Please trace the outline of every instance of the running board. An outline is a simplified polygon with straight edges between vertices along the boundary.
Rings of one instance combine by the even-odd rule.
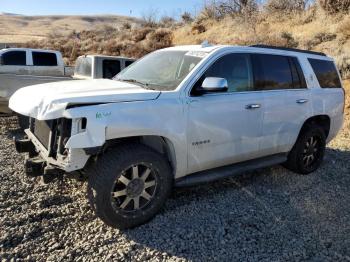
[[[283,163],[287,161],[287,154],[278,154],[253,160],[251,160],[235,164],[217,168],[203,171],[195,173],[179,179],[175,180],[175,187],[188,187],[200,184],[206,183],[225,178],[241,174],[245,172],[267,167]]]

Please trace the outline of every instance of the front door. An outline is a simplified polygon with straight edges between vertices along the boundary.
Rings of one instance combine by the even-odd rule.
[[[254,84],[250,56],[246,54],[229,54],[220,58],[214,63],[209,68],[195,85],[191,93],[193,95],[189,98],[188,133],[188,168],[190,173],[252,159],[259,157],[259,144],[262,131],[263,101],[263,94],[260,92],[254,92]],[[228,82],[228,92],[224,93],[215,93],[200,95],[196,95],[195,90],[201,87],[202,82],[207,77],[216,77],[225,78]]]

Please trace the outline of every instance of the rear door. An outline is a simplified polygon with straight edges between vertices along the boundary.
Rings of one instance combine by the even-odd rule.
[[[263,155],[271,155],[290,151],[296,140],[302,125],[307,118],[311,115],[310,96],[310,92],[307,88],[302,69],[297,58],[288,56],[264,54],[254,54],[253,61],[255,77],[256,90],[260,90],[264,95],[264,106],[262,136],[260,143],[260,149]]]
[[[260,92],[254,92],[254,85],[250,55],[246,54],[227,54],[219,59],[210,66],[197,82],[193,88],[189,99],[188,118],[188,157],[189,173],[217,167],[260,157],[259,144],[262,128],[263,104],[263,94]],[[195,90],[200,87],[206,77],[216,77],[225,78],[228,82],[228,92],[224,93],[216,93],[197,95]]]
[[[64,74],[64,66],[59,64],[58,58],[56,53],[52,52],[36,51],[32,51],[31,54],[32,61],[30,69],[30,74],[36,76],[57,76],[62,77]]]

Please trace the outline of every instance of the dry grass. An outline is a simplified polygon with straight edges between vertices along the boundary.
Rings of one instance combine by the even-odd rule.
[[[134,18],[121,16],[28,16],[6,15],[0,15],[0,43],[22,43],[33,40],[44,40],[51,35],[68,36],[72,31],[97,30],[101,30],[108,26],[115,28],[122,28],[124,24],[128,23],[134,26],[138,25],[142,22]]]
[[[300,48],[325,52],[336,59],[344,77],[350,77],[350,14],[337,14],[329,15],[320,8],[314,7],[306,11],[296,12],[276,12],[272,13],[264,12],[258,12],[254,15],[247,18],[242,15],[228,16],[218,20],[210,18],[197,20],[191,24],[187,24],[177,28],[174,32],[174,45],[200,43],[205,40],[215,44],[248,45],[257,43]],[[199,28],[206,30],[197,30]]]

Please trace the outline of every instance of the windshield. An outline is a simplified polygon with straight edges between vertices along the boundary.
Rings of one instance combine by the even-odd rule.
[[[125,81],[137,83],[146,88],[162,91],[174,90],[202,59],[207,54],[203,52],[175,51],[158,51],[146,56],[137,62],[131,65],[115,77],[115,80]]]
[[[80,76],[91,77],[92,73],[92,59],[89,57],[79,57],[76,62],[76,64],[74,74]]]

